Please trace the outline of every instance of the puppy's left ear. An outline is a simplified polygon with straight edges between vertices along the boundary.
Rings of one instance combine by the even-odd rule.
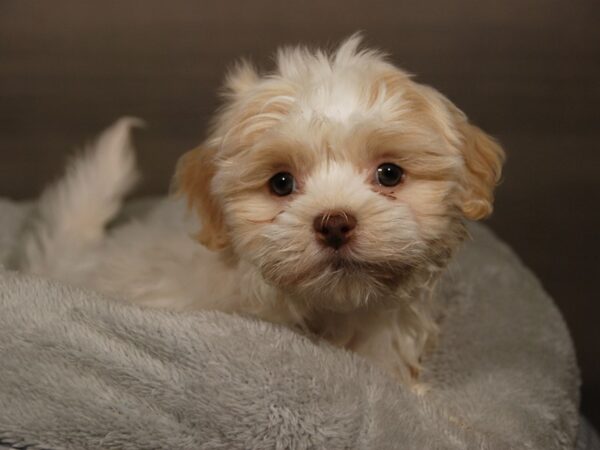
[[[474,220],[482,219],[490,215],[493,209],[493,197],[494,189],[500,179],[502,167],[505,159],[504,151],[497,141],[476,126],[471,124],[463,112],[454,105],[451,101],[434,89],[420,84],[419,91],[433,114],[439,118],[444,130],[459,149],[464,162],[464,171],[460,180],[460,207],[465,217]]]
[[[470,219],[477,220],[482,219],[490,215],[493,209],[493,195],[494,189],[500,179],[502,167],[505,159],[505,153],[497,141],[478,128],[468,122],[464,114],[454,107],[455,127],[459,132],[462,139],[461,152],[465,162],[465,174],[462,181],[461,208],[465,216]]]
[[[216,172],[215,158],[216,150],[210,147],[199,147],[184,154],[178,162],[174,182],[174,187],[177,193],[186,196],[189,207],[195,209],[201,218],[202,227],[197,236],[198,241],[209,249],[215,251],[225,249],[229,244],[229,240],[221,207],[218,200],[212,191],[212,181]]]

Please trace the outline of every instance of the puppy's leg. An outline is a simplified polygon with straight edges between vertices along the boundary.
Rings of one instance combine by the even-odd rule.
[[[427,387],[420,378],[421,372],[421,359],[436,338],[438,332],[436,323],[426,315],[417,313],[409,307],[390,311],[379,311],[373,312],[366,317],[363,313],[361,321],[356,323],[354,336],[347,347],[355,351],[392,375],[402,383],[411,387],[417,395],[427,392]]]
[[[21,245],[21,253],[16,257],[17,269],[57,278],[72,278],[77,272],[85,269],[85,263],[78,258],[84,251],[100,241],[104,235],[105,226],[116,214],[120,208],[123,196],[131,189],[138,178],[134,153],[131,145],[130,134],[131,128],[143,124],[138,118],[122,118],[106,130],[71,163],[64,177],[44,191],[37,204],[36,214],[29,227],[24,233]]]

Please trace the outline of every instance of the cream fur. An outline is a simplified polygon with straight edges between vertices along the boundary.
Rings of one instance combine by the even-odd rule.
[[[103,227],[117,210],[113,205],[133,179],[131,164],[102,165],[116,154],[129,153],[126,132],[133,122],[123,120],[102,135],[93,154],[98,168],[86,190],[80,188],[89,181],[74,175],[48,190],[40,202],[41,218],[29,233],[24,265],[28,270],[96,288],[110,295],[154,307],[177,309],[212,309],[250,315],[308,332],[359,353],[406,382],[416,379],[425,350],[435,341],[440,313],[430,298],[437,277],[464,236],[463,217],[478,219],[492,212],[492,192],[499,176],[504,154],[497,143],[466,121],[465,115],[433,89],[418,84],[375,51],[359,49],[360,37],[354,35],[331,54],[297,47],[279,50],[274,73],[260,74],[248,63],[238,64],[227,77],[225,101],[204,144],[181,157],[174,185],[201,218],[201,228],[193,216],[185,219],[174,202],[174,212],[123,226],[104,236]],[[317,215],[339,212],[354,215],[358,224],[351,241],[337,251],[319,246],[311,223]],[[276,197],[268,190],[268,178],[283,169],[294,174],[298,191],[287,197]],[[406,178],[394,188],[379,186],[374,173],[382,162],[392,162],[405,169]],[[87,228],[75,228],[67,245],[62,229],[66,223],[86,224]],[[73,166],[73,173],[84,170],[92,159],[90,155]],[[200,227],[199,246],[188,236]],[[114,188],[113,196],[101,193]],[[96,209],[107,212],[97,218]]]

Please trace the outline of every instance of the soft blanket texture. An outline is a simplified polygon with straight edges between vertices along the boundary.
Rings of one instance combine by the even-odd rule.
[[[289,330],[258,321],[213,312],[179,313],[149,310],[108,300],[95,293],[5,270],[0,272],[0,443],[26,446],[30,449],[389,449],[440,449],[489,448],[574,449],[578,423],[578,373],[571,341],[561,316],[534,276],[521,263],[515,255],[483,226],[469,226],[473,239],[466,243],[440,283],[438,294],[449,304],[439,345],[425,362],[424,381],[430,386],[427,393],[419,396],[353,354],[308,339]],[[0,201],[0,260],[6,264],[28,208]]]

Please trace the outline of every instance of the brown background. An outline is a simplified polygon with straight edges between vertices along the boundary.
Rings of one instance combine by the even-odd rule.
[[[138,194],[165,193],[176,157],[201,140],[208,117],[216,105],[215,93],[227,65],[238,56],[250,56],[256,61],[269,63],[269,55],[281,43],[333,44],[356,30],[364,30],[368,43],[388,50],[398,64],[417,74],[421,81],[434,85],[460,106],[473,120],[504,143],[509,156],[504,182],[498,193],[496,214],[489,223],[538,274],[563,311],[574,337],[583,373],[583,410],[600,425],[599,298],[600,160],[600,13],[598,0],[411,1],[375,0],[369,2],[297,0],[214,1],[106,0],[93,2],[67,1],[0,0],[0,195],[21,199],[37,195],[44,183],[60,174],[67,154],[119,116],[127,114],[143,117],[150,126],[136,138],[145,179]]]

